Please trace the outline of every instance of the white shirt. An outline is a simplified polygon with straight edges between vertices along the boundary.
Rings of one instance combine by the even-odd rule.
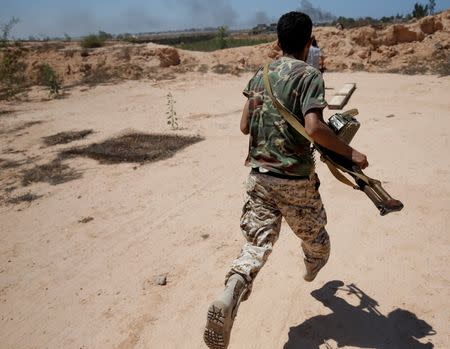
[[[311,46],[309,52],[307,60],[307,63],[317,69],[320,70],[320,61],[321,49],[313,46]]]

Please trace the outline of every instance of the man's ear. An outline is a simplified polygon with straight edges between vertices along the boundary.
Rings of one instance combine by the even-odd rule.
[[[276,44],[279,49],[280,52],[282,50],[279,40],[277,40]]]
[[[314,36],[312,36],[308,41],[307,45],[308,49],[310,48],[314,39]]]

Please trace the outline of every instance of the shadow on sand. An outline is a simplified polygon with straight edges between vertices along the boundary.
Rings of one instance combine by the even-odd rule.
[[[340,348],[346,346],[364,348],[389,349],[430,349],[435,347],[432,343],[422,344],[418,339],[436,334],[432,327],[424,321],[417,318],[415,314],[403,309],[396,309],[385,316],[377,310],[378,302],[367,295],[354,284],[350,284],[345,287],[343,281],[330,281],[320,289],[314,291],[310,294],[324,305],[333,311],[332,314],[315,316],[290,329],[288,342],[284,345],[284,349],[317,349],[324,344],[326,348],[333,348],[326,342],[334,340]],[[355,307],[336,295],[337,290],[345,292],[349,295],[358,297],[360,304]]]

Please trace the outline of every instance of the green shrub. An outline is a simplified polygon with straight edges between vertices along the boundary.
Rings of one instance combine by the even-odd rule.
[[[412,15],[415,18],[420,18],[424,17],[428,15],[429,11],[428,5],[423,5],[419,3],[415,3]]]
[[[105,38],[101,36],[93,34],[92,34],[83,38],[83,39],[81,42],[81,47],[86,49],[89,48],[96,48],[101,47],[103,46],[105,42]]]
[[[40,85],[48,87],[51,96],[55,96],[59,94],[61,87],[61,82],[57,74],[53,68],[48,64],[46,63],[39,66],[38,68],[37,81]]]

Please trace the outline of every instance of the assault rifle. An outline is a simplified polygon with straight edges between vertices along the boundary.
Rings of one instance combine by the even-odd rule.
[[[342,182],[362,191],[366,194],[379,210],[381,215],[383,216],[389,213],[402,210],[404,206],[400,201],[393,198],[382,186],[381,181],[369,177],[364,174],[362,170],[355,166],[353,162],[344,157],[316,144],[315,147],[321,155],[321,160],[326,163],[335,177]],[[356,133],[360,127],[360,123],[354,117],[359,114],[357,109],[353,109],[341,114],[335,114],[329,118],[328,125],[344,143],[350,144]],[[336,169],[348,174],[354,179],[356,185],[350,182],[341,173],[336,173]]]
[[[269,63],[264,68],[264,80],[265,88],[271,98],[274,105],[287,122],[304,137],[311,142],[321,155],[321,160],[326,163],[329,169],[336,178],[343,183],[349,186],[362,191],[366,194],[379,210],[382,216],[386,215],[392,212],[401,211],[404,206],[400,201],[392,198],[382,186],[380,181],[369,177],[351,161],[342,156],[316,144],[306,132],[303,126],[298,120],[273,94],[268,74],[269,70]],[[328,126],[345,142],[349,144],[360,127],[360,123],[353,117],[358,115],[358,110],[354,109],[342,114],[335,114],[329,119]],[[350,175],[355,183],[352,183],[343,173]]]

